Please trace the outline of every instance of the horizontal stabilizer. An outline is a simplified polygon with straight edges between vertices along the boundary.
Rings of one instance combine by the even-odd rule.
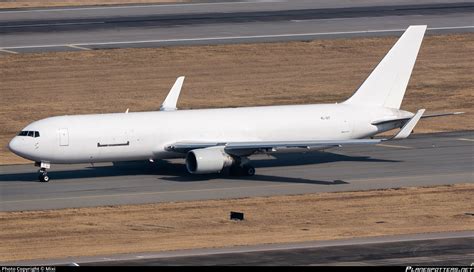
[[[451,112],[449,113],[437,113],[429,114],[425,114],[420,118],[426,118],[439,117],[453,115],[457,115],[464,114],[464,112]]]
[[[160,111],[173,111],[177,109],[176,104],[177,106],[177,101],[179,97],[181,90],[185,78],[186,77],[182,76],[180,78],[179,76],[162,104],[160,108]]]
[[[421,109],[417,111],[417,112],[402,128],[392,139],[404,139],[408,137],[411,133],[423,114],[425,110],[426,109]]]
[[[371,122],[372,125],[379,125],[393,122],[402,121],[406,121],[410,119],[409,117],[402,117],[400,118],[393,118],[381,119]],[[464,112],[452,112],[448,113],[441,113],[425,114],[422,116],[421,117],[422,119],[427,118],[440,117],[453,115],[457,115],[464,114]]]

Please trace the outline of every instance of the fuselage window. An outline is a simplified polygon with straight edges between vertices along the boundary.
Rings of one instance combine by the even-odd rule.
[[[26,136],[33,137],[34,136],[34,132],[32,131],[28,131],[28,135]]]
[[[34,135],[35,138],[40,137],[40,135],[38,131],[36,131],[35,130]]]

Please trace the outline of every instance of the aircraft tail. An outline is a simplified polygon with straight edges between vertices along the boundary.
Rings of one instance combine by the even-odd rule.
[[[396,43],[354,94],[347,100],[343,103],[348,104],[352,104],[372,106],[378,106],[399,109],[403,99],[422,41],[427,25],[420,25],[418,26],[409,26]]]

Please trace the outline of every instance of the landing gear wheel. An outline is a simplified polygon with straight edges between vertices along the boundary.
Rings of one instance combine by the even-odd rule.
[[[46,174],[42,175],[41,174],[39,178],[41,182],[49,182],[50,179],[48,175]]]
[[[245,165],[241,167],[237,166],[230,169],[229,174],[233,176],[251,176],[255,175],[255,168],[252,166],[248,165]]]
[[[40,169],[39,174],[39,181],[42,182],[49,182],[50,179],[46,171],[46,169]]]
[[[242,170],[243,174],[247,176],[251,176],[255,175],[255,171],[256,172],[254,167],[249,165],[245,165],[247,166],[244,166]]]

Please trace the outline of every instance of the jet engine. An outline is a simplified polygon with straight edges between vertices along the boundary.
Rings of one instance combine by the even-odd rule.
[[[226,167],[230,166],[235,163],[235,159],[231,156],[225,152],[223,147],[211,147],[207,148],[195,149],[188,152],[186,158],[186,167],[189,173],[196,174],[217,173],[222,171]]]

